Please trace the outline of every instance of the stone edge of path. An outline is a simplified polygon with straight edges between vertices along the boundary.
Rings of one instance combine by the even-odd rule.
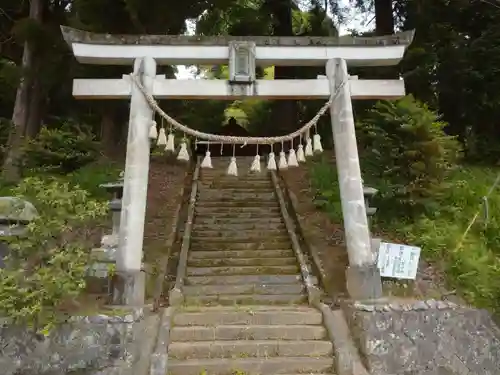
[[[291,217],[293,223],[296,231],[298,235],[302,238],[307,245],[307,249],[310,255],[315,268],[318,271],[321,282],[321,284],[327,293],[328,291],[326,287],[327,283],[327,279],[326,272],[323,266],[318,250],[312,243],[303,229],[299,218],[297,214],[297,198],[293,192],[289,189],[286,182],[283,177],[278,174],[279,177],[278,184],[279,187],[284,194],[285,204],[288,203],[290,207],[293,211],[295,215]]]
[[[313,282],[312,273],[300,244],[299,240],[295,231],[296,227],[295,222],[291,216],[287,208],[286,199],[280,184],[280,179],[275,171],[271,171],[271,180],[279,203],[280,209],[285,225],[288,234],[297,260],[299,264],[302,278],[307,290],[308,296],[309,304],[314,305],[319,304],[321,297],[321,292],[317,285]],[[290,207],[295,210],[294,206]]]
[[[168,306],[163,312],[158,328],[158,334],[156,338],[156,341],[153,352],[150,356],[150,361],[149,372],[138,373],[137,375],[163,375],[167,374],[168,368],[168,348],[170,341],[170,332],[172,320],[174,313],[174,307]]]
[[[343,311],[339,309],[333,310],[324,303],[318,303],[316,307],[320,310],[323,316],[323,320],[329,336],[334,348],[335,358],[335,369],[337,375],[370,375],[362,361],[358,350],[352,337],[348,323]]]
[[[172,306],[179,306],[184,300],[182,289],[186,275],[188,256],[191,239],[191,232],[192,230],[198,193],[198,182],[200,174],[201,164],[201,158],[197,157],[196,163],[192,179],[190,196],[187,211],[187,215],[178,262],[176,278],[174,286],[169,292],[169,304]]]
[[[276,173],[272,171],[271,176],[278,198],[283,217],[302,271],[302,276],[306,278],[305,282],[308,289],[310,303],[322,312],[324,324],[334,348],[335,358],[335,369],[337,375],[367,375],[369,374],[362,362],[354,341],[351,335],[348,323],[342,310],[333,310],[328,306],[320,301],[319,289],[315,286],[311,284],[311,292],[309,289],[308,280],[311,275],[298,239],[295,230],[297,230],[307,244],[310,254],[315,266],[319,272],[323,285],[326,280],[326,273],[321,263],[317,249],[309,244],[300,225],[299,221],[294,219],[289,213],[286,207],[288,201],[292,210],[297,210],[290,192]]]

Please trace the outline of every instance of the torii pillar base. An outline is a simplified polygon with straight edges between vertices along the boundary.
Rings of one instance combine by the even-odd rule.
[[[113,276],[112,305],[129,306],[141,306],[145,304],[146,275],[144,271],[140,271],[138,272],[118,272]]]
[[[346,277],[347,289],[350,299],[358,301],[365,300],[376,300],[382,298],[383,294],[380,272],[376,264],[371,265],[354,266],[349,266],[346,271]]]

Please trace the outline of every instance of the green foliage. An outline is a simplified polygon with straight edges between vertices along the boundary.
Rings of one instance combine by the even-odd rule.
[[[56,178],[45,179],[34,177],[24,179],[12,193],[35,204],[40,216],[28,225],[26,236],[11,239],[10,244],[13,253],[7,260],[5,269],[0,270],[0,315],[8,317],[17,323],[26,324],[37,330],[56,322],[63,317],[58,309],[62,303],[77,297],[85,286],[85,276],[90,246],[89,240],[92,224],[107,213],[107,204],[91,198],[89,193],[77,186]]]
[[[486,219],[482,196],[486,196],[497,177],[500,170],[486,168],[462,166],[451,173],[449,177],[450,184],[438,203],[438,208],[432,215],[421,215],[410,220],[403,221],[394,216],[391,220],[378,221],[377,226],[382,229],[389,230],[408,242],[422,247],[426,257],[437,262],[443,267],[451,287],[457,288],[468,301],[479,307],[486,308],[500,314],[500,256],[498,236],[500,229],[500,191],[495,189],[488,200],[488,218]],[[466,229],[478,212],[479,214],[467,236],[463,237]]]
[[[445,272],[450,287],[455,288],[472,304],[500,314],[500,245],[498,235],[500,228],[500,190],[495,190],[488,200],[489,216],[486,221],[482,204],[482,197],[486,195],[500,172],[499,168],[493,169],[461,166],[448,174],[449,183],[444,191],[433,204],[435,210],[431,213],[418,215],[404,220],[398,213],[390,217],[383,211],[387,208],[380,208],[373,221],[374,230],[383,233],[389,233],[393,236],[410,244],[422,247],[423,255],[426,259],[436,262]],[[336,166],[324,156],[321,160],[310,165],[312,187],[315,192],[317,207],[326,212],[333,221],[341,222],[342,216]],[[471,230],[461,243],[465,230],[479,210],[479,218],[473,225]],[[384,178],[380,175],[369,178],[376,183]]]
[[[437,114],[428,109],[427,106],[414,100],[411,95],[393,102],[380,101],[371,109],[358,126],[358,131],[363,170],[366,172],[367,183],[374,184],[379,190],[379,204],[383,206],[385,212],[412,215],[425,209],[433,211],[434,207],[433,203],[445,187],[444,183],[449,171],[455,167],[460,154],[459,143],[452,137],[446,135],[443,130],[446,124],[438,120]],[[369,176],[382,177],[372,182]]]
[[[29,168],[42,168],[60,172],[64,174],[74,171],[94,161],[98,156],[98,144],[91,133],[81,131],[77,132],[64,129],[51,129],[44,127],[35,139],[28,140],[24,147],[24,165]]]

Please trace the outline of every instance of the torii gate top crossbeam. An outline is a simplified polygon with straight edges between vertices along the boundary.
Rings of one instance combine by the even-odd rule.
[[[381,37],[274,37],[260,36],[254,37],[220,36],[138,35],[123,35],[97,34],[61,26],[63,37],[71,47],[77,60],[82,63],[108,65],[131,65],[137,57],[153,57],[159,65],[180,65],[203,64],[210,65],[227,64],[229,57],[229,41],[252,41],[256,44],[255,55],[256,64],[262,66],[276,65],[281,66],[324,66],[329,59],[338,58],[345,59],[350,66],[384,66],[397,64],[402,58],[406,49],[413,40],[414,30]]]

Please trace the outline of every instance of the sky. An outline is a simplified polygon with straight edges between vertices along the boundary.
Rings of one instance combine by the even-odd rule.
[[[365,29],[369,25],[365,25],[366,21],[366,16],[358,14],[356,14],[353,10],[349,12],[347,18],[348,22],[345,24],[339,26],[339,31],[341,35],[348,33],[348,30],[351,29],[361,30]],[[177,79],[195,79],[195,73],[194,75],[195,67],[193,66],[177,66],[178,72],[176,75]],[[195,30],[195,26],[193,21],[187,21],[188,35],[193,35]],[[340,6],[342,7],[348,5],[349,0],[340,0]]]

